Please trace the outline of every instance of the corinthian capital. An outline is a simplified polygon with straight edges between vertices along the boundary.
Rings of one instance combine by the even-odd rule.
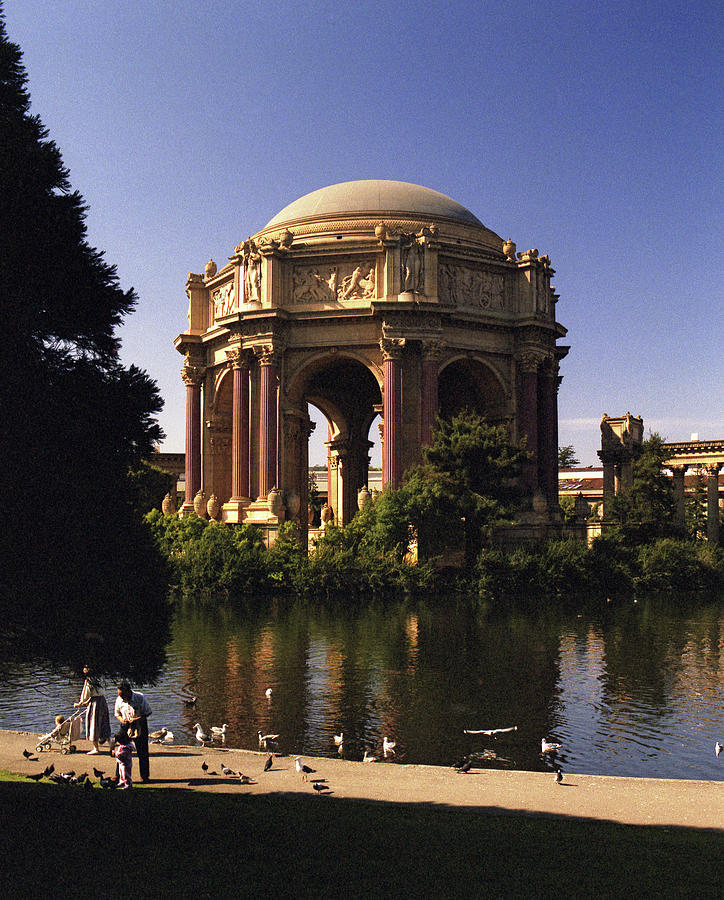
[[[239,348],[234,348],[226,351],[226,356],[230,366],[233,368],[245,369],[249,367],[249,351]]]
[[[254,348],[254,353],[258,361],[260,366],[275,366],[279,364],[281,353],[281,348],[275,347],[272,345],[261,345]]]
[[[383,337],[380,341],[380,347],[384,360],[400,360],[406,343],[406,338],[395,338]]]
[[[517,361],[520,368],[524,373],[537,373],[537,372],[542,361],[541,355],[533,351],[527,351],[522,353],[517,357]]]
[[[187,361],[181,371],[181,376],[183,381],[186,386],[197,386],[201,385],[206,373],[206,367],[201,365],[195,364]]]

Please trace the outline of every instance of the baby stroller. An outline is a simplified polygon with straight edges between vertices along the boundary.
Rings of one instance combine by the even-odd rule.
[[[63,755],[76,752],[76,747],[74,742],[79,740],[81,736],[81,726],[84,709],[76,711],[62,723],[58,725],[50,732],[40,738],[36,747],[36,752],[50,751],[55,744]]]

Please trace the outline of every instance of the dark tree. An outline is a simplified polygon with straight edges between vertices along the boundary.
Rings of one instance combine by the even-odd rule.
[[[20,48],[8,40],[0,8],[0,408],[3,417],[0,441],[5,521],[0,579],[4,631],[42,639],[58,625],[80,655],[88,655],[81,632],[105,636],[124,612],[133,612],[134,605],[153,609],[162,571],[148,535],[133,508],[134,495],[127,475],[163,436],[155,417],[163,405],[155,383],[142,369],[120,365],[117,328],[137,303],[134,291],[121,289],[115,268],[87,242],[84,199],[72,188],[59,151],[36,115],[32,115]]]
[[[558,448],[558,465],[559,469],[564,469],[580,465],[580,460],[576,457],[573,445],[568,445]]]

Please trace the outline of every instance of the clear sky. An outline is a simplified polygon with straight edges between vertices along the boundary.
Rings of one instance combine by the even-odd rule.
[[[384,2],[171,0],[4,0],[8,36],[23,49],[34,113],[41,115],[88,207],[89,240],[116,264],[123,287],[135,286],[140,304],[122,329],[124,362],[141,365],[156,379],[167,405],[161,417],[168,451],[183,451],[185,394],[173,338],[186,328],[186,272],[200,272],[211,256],[221,265],[238,242],[258,230],[290,201],[319,187],[347,180],[382,178],[420,183],[453,197],[504,238],[549,254],[557,273],[558,319],[568,330],[559,397],[560,444],[573,444],[583,464],[597,464],[600,416],[632,412],[670,440],[724,438],[723,300],[718,255],[722,250],[722,24],[712,2],[564,2]],[[311,461],[322,462],[326,429],[318,426]]]

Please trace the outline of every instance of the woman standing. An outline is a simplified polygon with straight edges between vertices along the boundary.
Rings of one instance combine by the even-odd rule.
[[[89,666],[85,666],[82,673],[86,676],[79,702],[74,704],[75,707],[86,706],[86,738],[93,743],[93,749],[88,752],[90,756],[100,752],[99,744],[104,743],[110,739],[110,731],[109,710],[102,686],[98,678],[93,675]]]

